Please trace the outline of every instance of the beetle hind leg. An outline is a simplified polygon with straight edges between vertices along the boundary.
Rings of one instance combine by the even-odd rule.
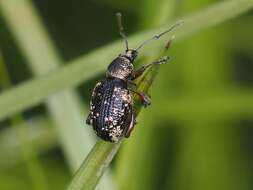
[[[141,92],[140,94],[139,92],[139,96],[142,101],[144,107],[146,107],[150,105],[151,105],[151,101],[149,96]]]
[[[86,120],[86,124],[91,125],[92,123],[91,113],[90,112]]]
[[[133,130],[137,122],[136,123],[136,118],[135,114],[133,110],[133,108],[131,108],[131,110],[129,114],[128,115],[127,121],[126,123],[126,127],[123,134],[125,136],[123,137],[129,138],[131,134],[131,133]]]
[[[129,138],[133,129],[134,129],[136,122],[134,115],[132,113],[131,117],[131,121],[129,125],[124,134],[124,137]]]

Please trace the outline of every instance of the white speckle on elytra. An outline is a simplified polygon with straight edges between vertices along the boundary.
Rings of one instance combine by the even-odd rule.
[[[98,82],[95,87],[97,87],[101,85],[101,82]]]
[[[109,136],[110,136],[112,141],[114,142],[118,142],[120,138],[123,131],[120,126],[117,126],[115,127],[110,131]]]
[[[117,110],[115,109],[113,109],[113,113],[116,114],[117,112]]]
[[[121,88],[117,87],[115,87],[114,90],[115,92],[119,92]]]

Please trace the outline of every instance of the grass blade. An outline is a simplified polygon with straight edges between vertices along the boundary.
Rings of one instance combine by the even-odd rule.
[[[43,117],[35,117],[29,120],[28,120],[26,125],[22,124],[18,124],[13,126],[6,126],[6,129],[2,129],[0,135],[0,151],[5,153],[0,155],[0,167],[6,169],[20,162],[22,158],[20,150],[23,145],[24,147],[24,142],[18,141],[16,135],[15,129],[17,128],[20,130],[27,130],[26,143],[28,144],[32,144],[34,150],[39,153],[50,150],[52,148],[58,145],[57,139],[56,138],[56,134],[51,121],[47,118]]]
[[[68,189],[69,190],[91,189],[94,189],[98,181],[103,174],[103,173],[110,163],[117,151],[120,145],[120,143],[114,144],[105,142],[101,140],[99,140],[93,148],[79,169],[75,175]],[[91,175],[86,175],[88,174],[93,174]]]

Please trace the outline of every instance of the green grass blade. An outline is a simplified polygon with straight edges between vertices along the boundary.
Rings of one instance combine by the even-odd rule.
[[[0,167],[2,168],[6,168],[6,169],[13,166],[18,163],[20,163],[21,159],[22,159],[20,150],[23,145],[23,142],[17,141],[17,140],[14,128],[18,128],[22,130],[26,127],[28,132],[27,133],[26,140],[27,144],[32,144],[34,149],[38,153],[49,150],[57,145],[58,145],[54,128],[52,127],[53,125],[51,121],[47,118],[43,117],[34,117],[28,121],[27,126],[22,125],[24,124],[19,124],[12,126],[14,127],[8,126],[6,126],[6,129],[2,129],[0,135],[0,152],[4,152],[4,154],[0,154]]]
[[[71,88],[77,85],[100,72],[104,70],[106,66],[116,55],[113,50],[122,49],[122,42],[116,42],[96,50],[73,61],[69,64],[55,71],[53,71],[39,78],[27,82],[13,89],[8,90],[0,95],[0,119],[4,119],[14,113],[21,111],[37,104],[50,95],[66,88]],[[181,40],[184,38],[189,37],[193,34],[201,31],[209,27],[213,26],[237,16],[251,9],[253,6],[252,0],[232,0],[230,1],[225,1],[214,5],[191,16],[184,18],[185,24],[177,33],[177,40]],[[168,23],[164,26],[147,32],[143,32],[132,37],[130,37],[130,44],[134,44],[134,48],[140,42],[156,33],[168,28]],[[144,55],[150,52],[148,49],[156,48],[160,48],[158,43],[152,43],[143,54]],[[29,95],[33,93],[33,97]]]
[[[120,143],[116,144],[109,143],[99,140],[93,148],[79,169],[75,175],[71,183],[68,188],[68,190],[73,190],[90,189],[94,189],[96,185],[113,158],[117,151],[120,145]],[[91,174],[92,175],[87,175],[87,174]]]

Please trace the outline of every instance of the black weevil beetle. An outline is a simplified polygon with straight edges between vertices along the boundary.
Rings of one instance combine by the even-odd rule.
[[[128,49],[128,43],[127,38],[124,32],[121,19],[121,13],[116,14],[118,22],[120,34],[125,41],[126,49],[125,54],[121,54],[111,62],[107,69],[106,75],[105,79],[97,83],[92,93],[90,105],[90,111],[86,121],[87,124],[92,125],[98,136],[106,141],[117,143],[122,137],[129,137],[132,130],[136,122],[135,119],[135,114],[133,108],[133,98],[132,93],[136,93],[142,101],[145,108],[147,106],[151,104],[149,97],[145,94],[141,92],[137,92],[132,89],[130,89],[129,85],[131,81],[137,78],[142,75],[145,70],[150,66],[159,64],[166,63],[169,58],[165,56],[160,59],[149,64],[143,66],[139,69],[135,70],[133,64],[138,54],[138,50],[151,41],[158,39],[163,35],[171,31],[176,27],[182,23],[180,21],[167,30],[162,33],[151,38],[143,42],[138,48],[134,49]]]

